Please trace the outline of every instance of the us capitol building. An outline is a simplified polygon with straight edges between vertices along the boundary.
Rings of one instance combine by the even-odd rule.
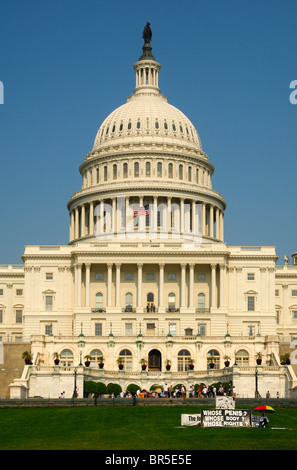
[[[85,380],[120,384],[124,391],[131,382],[149,391],[151,385],[182,384],[187,388],[192,384],[232,381],[239,396],[254,397],[257,392],[263,397],[268,389],[273,397],[278,391],[281,397],[294,396],[297,381],[293,362],[289,365],[281,364],[281,351],[292,351],[291,343],[297,336],[297,252],[281,266],[275,264],[279,258],[273,246],[228,246],[224,239],[224,215],[226,204],[222,196],[212,186],[213,165],[202,147],[200,138],[192,122],[179,110],[170,104],[159,89],[159,75],[161,66],[153,56],[151,44],[151,31],[148,24],[144,30],[143,54],[134,65],[136,83],[132,94],[103,121],[97,133],[92,150],[86,156],[79,169],[82,179],[82,186],[68,201],[70,221],[69,244],[64,246],[26,246],[22,257],[23,265],[0,265],[0,336],[3,344],[13,342],[28,342],[32,356],[32,364],[24,366],[21,377],[14,379],[10,385],[10,398],[39,396],[58,398],[62,390],[72,398],[74,377],[81,392]],[[53,353],[59,353],[60,365],[54,364]],[[86,356],[90,358],[90,366],[85,366]],[[261,356],[262,363],[257,365],[256,356]]]

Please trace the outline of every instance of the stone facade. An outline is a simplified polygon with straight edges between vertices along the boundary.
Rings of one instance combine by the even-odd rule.
[[[159,89],[160,64],[153,58],[144,57],[135,64],[136,86],[128,101],[111,113],[100,126],[92,149],[81,165],[82,187],[69,200],[69,244],[65,246],[27,246],[22,256],[23,266],[0,266],[1,315],[0,334],[3,341],[30,340],[34,364],[25,367],[22,378],[11,385],[11,396],[21,395],[55,397],[63,390],[71,397],[75,377],[82,391],[84,379],[120,383],[124,388],[132,382],[147,389],[153,384],[208,383],[231,380],[240,396],[254,396],[256,392],[264,394],[267,388],[273,393],[288,396],[297,383],[293,367],[280,365],[280,344],[289,343],[297,336],[297,257],[293,254],[293,265],[276,266],[278,258],[274,247],[228,246],[224,239],[224,215],[226,204],[222,196],[211,187],[214,167],[202,149],[201,140],[194,126],[182,112],[170,105]],[[53,367],[53,353],[60,355],[60,366]],[[259,352],[262,356],[262,366],[257,370],[255,358]],[[91,367],[84,367],[85,355],[91,356]],[[117,361],[122,356],[124,367],[120,372]],[[99,369],[100,356],[104,356],[104,369]],[[141,359],[147,363],[147,370],[141,371]],[[256,371],[260,388],[254,387]],[[190,370],[190,359],[194,360],[194,370]],[[230,367],[225,366],[226,355],[230,361]],[[168,360],[171,365],[170,371],[165,370]]]

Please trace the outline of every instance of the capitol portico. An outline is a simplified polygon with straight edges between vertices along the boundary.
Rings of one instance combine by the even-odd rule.
[[[111,113],[99,127],[92,150],[87,154],[79,169],[82,179],[81,188],[68,200],[69,220],[69,244],[59,246],[26,246],[22,256],[23,266],[0,266],[0,335],[3,341],[29,341],[34,364],[24,366],[23,376],[10,385],[10,397],[31,396],[58,397],[62,390],[72,397],[74,369],[81,391],[85,380],[120,384],[124,390],[131,382],[148,390],[152,385],[177,384],[209,384],[231,380],[240,396],[264,395],[268,389],[273,395],[289,396],[294,394],[297,381],[293,365],[281,365],[280,349],[297,338],[297,255],[293,253],[293,265],[276,266],[278,256],[274,246],[228,246],[224,238],[224,214],[227,207],[222,195],[212,188],[213,165],[203,150],[200,138],[193,124],[182,112],[170,104],[159,88],[160,65],[152,54],[151,36],[144,34],[143,53],[135,64],[135,88],[125,103]],[[58,353],[60,361],[59,367],[53,364],[53,353]],[[84,356],[90,356],[91,366],[84,366]],[[123,358],[123,371],[118,368],[118,357]],[[261,354],[262,364],[257,366],[255,357]],[[143,372],[140,364],[145,361],[148,368]],[[259,389],[255,389],[256,372]],[[104,368],[98,367],[104,357]],[[231,365],[224,365],[228,356]]]

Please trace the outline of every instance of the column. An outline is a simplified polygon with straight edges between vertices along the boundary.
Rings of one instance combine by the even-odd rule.
[[[74,223],[75,225],[74,216],[74,212],[75,211],[71,210],[70,215],[70,228],[69,237],[71,242],[75,237],[74,230],[75,230]]]
[[[198,221],[196,219],[196,202],[194,199],[192,202],[192,232],[193,234],[197,233],[198,223]]]
[[[205,236],[206,234],[206,205],[203,201],[202,203],[202,236]]]
[[[120,278],[121,270],[120,272],[121,266],[120,262],[119,264],[118,262],[116,265],[116,307],[120,307]]]
[[[125,205],[126,203],[125,212],[125,220],[126,218],[125,229],[127,233],[128,227],[128,223],[129,207],[129,197],[128,195],[125,199]]]
[[[180,201],[180,234],[182,235],[184,232],[184,198],[181,198]]]
[[[79,237],[79,210],[78,205],[75,209],[75,239]]]
[[[189,275],[189,307],[192,308],[194,307],[194,269],[195,265],[193,264],[189,264],[189,270],[190,268]]]
[[[117,213],[116,202],[116,198],[113,198],[112,201],[112,230],[114,238],[115,238],[116,233],[117,229]]]
[[[224,220],[223,211],[220,211],[220,238],[223,242],[224,240]]]
[[[220,211],[218,207],[216,207],[215,210],[216,229],[216,239],[220,240],[220,216],[219,218]]]
[[[195,265],[196,264],[193,263],[189,264],[190,269],[189,280],[189,306],[190,308],[194,308],[195,307],[194,294],[194,279]]]
[[[81,209],[81,235],[82,237],[85,236],[85,204],[82,204]]]
[[[94,233],[94,201],[90,202],[89,220],[89,235],[93,235]]]
[[[107,283],[107,307],[111,307],[112,305],[112,268],[113,264],[112,263],[108,263],[107,266],[108,270]]]
[[[158,213],[158,207],[157,198],[155,195],[154,200],[153,207],[153,232],[156,232],[158,232],[157,231],[158,227],[157,221]],[[157,235],[157,233],[156,233],[156,237]]]
[[[164,306],[164,263],[160,263],[159,266],[159,307],[163,308]]]
[[[100,200],[100,221],[99,225],[100,229],[100,234],[103,234],[106,230],[106,226],[104,230],[105,221],[106,222],[104,214],[104,199]]]
[[[168,233],[172,231],[171,220],[172,220],[171,207],[171,197],[168,197],[167,200],[167,213],[168,229]]]
[[[75,263],[73,270],[74,268],[74,308],[78,307],[77,306],[77,304],[78,294],[77,296],[78,290],[78,269],[76,264]]]
[[[138,265],[137,263],[138,271],[138,276],[137,293],[137,307],[140,308],[142,307],[142,270],[143,264],[139,263]]]
[[[145,220],[146,220],[145,216],[139,216],[138,221],[138,231],[139,231],[143,232],[145,228]],[[140,196],[139,199],[139,206],[142,207],[144,206],[143,197],[144,196]]]
[[[225,307],[225,279],[226,269],[225,264],[220,264],[220,307]]]
[[[86,307],[90,307],[90,273],[91,263],[90,265],[89,263],[85,265],[86,269],[86,277],[85,294],[85,305]]]
[[[182,308],[186,307],[186,291],[185,293],[186,287],[186,264],[181,264],[181,306]]]
[[[217,308],[216,288],[216,264],[211,264],[211,307],[213,308]]]
[[[210,207],[209,217],[210,221],[210,229],[209,236],[212,237],[214,236],[214,208],[211,204]]]
[[[81,307],[81,296],[82,278],[82,265],[83,264],[79,263],[77,265],[77,306],[80,307]]]

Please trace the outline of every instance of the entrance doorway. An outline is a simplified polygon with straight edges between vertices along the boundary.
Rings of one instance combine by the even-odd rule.
[[[147,312],[151,312],[155,310],[154,299],[154,294],[152,293],[148,293],[147,296],[147,308],[146,306]]]
[[[155,349],[153,350],[151,350],[148,357],[148,370],[155,371],[161,371],[161,352]]]

